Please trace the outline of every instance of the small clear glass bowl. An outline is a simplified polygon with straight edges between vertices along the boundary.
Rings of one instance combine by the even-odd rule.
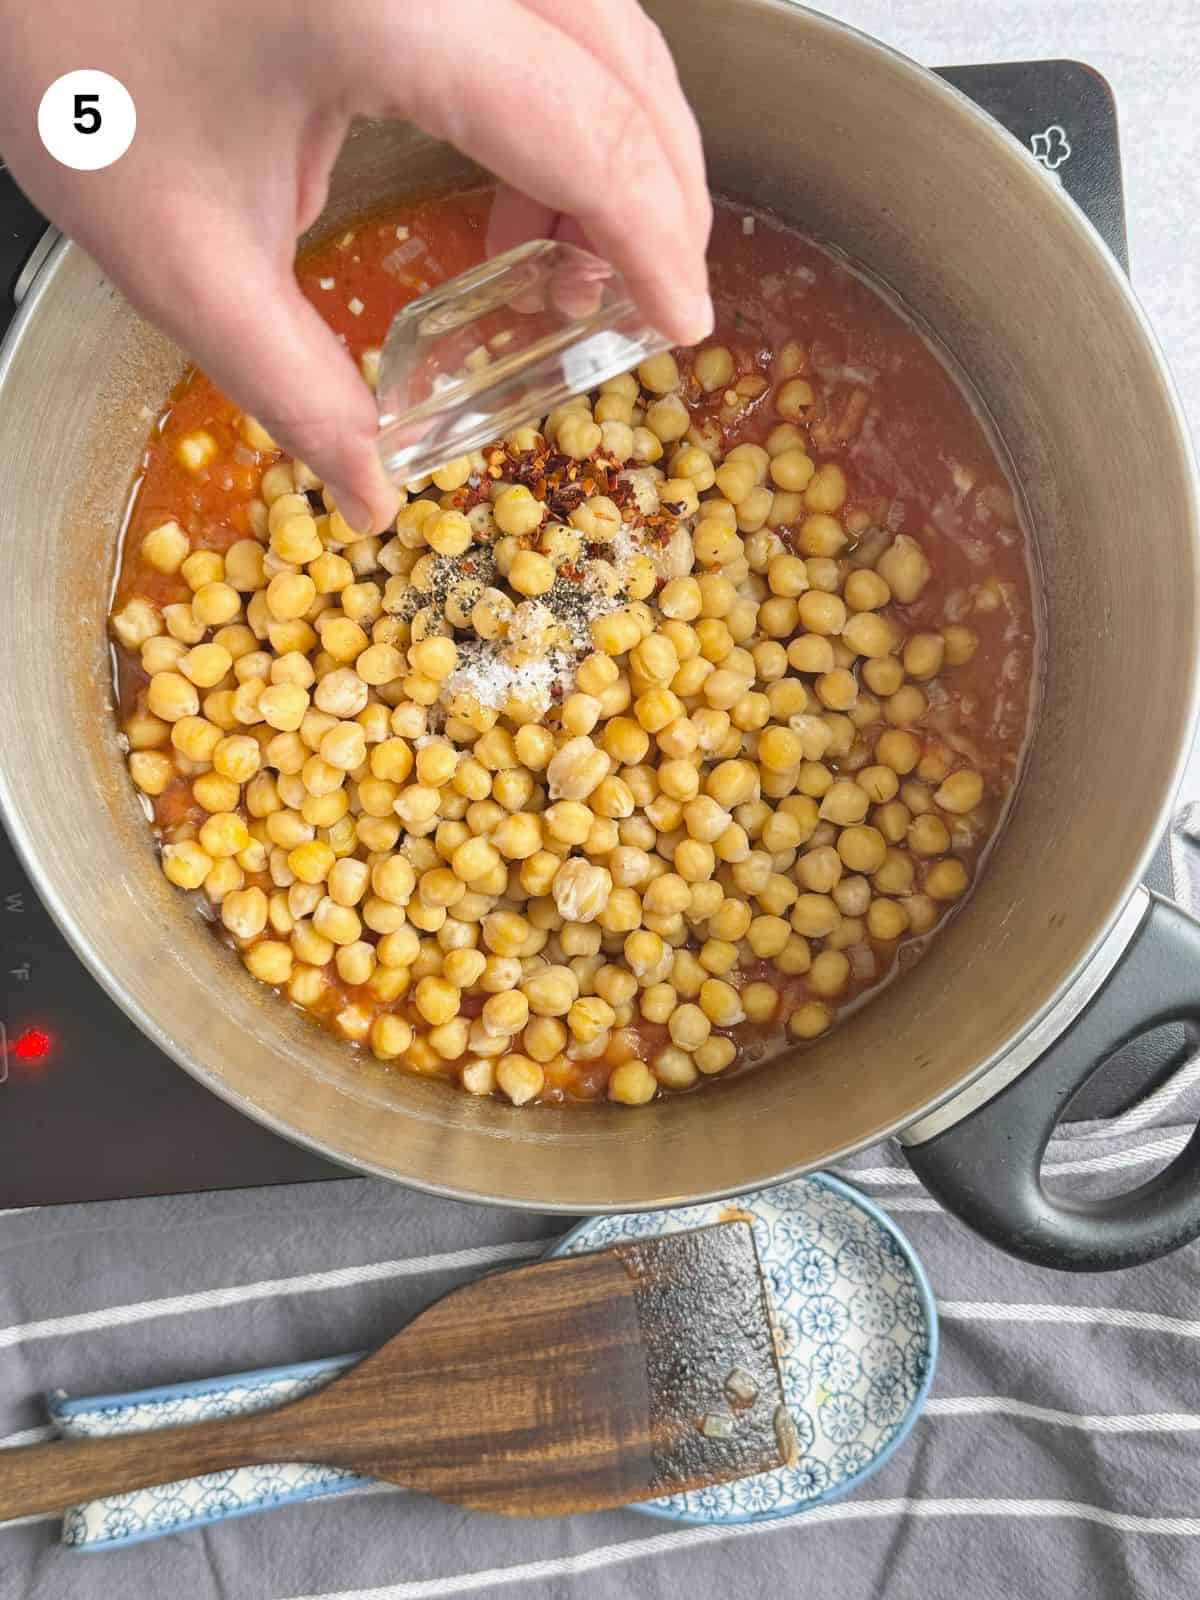
[[[380,427],[376,446],[385,469],[397,483],[406,484],[546,413],[572,396],[594,387],[669,347],[669,342],[643,321],[616,269],[583,249],[556,241],[535,239],[438,286],[400,311],[391,324],[380,356],[377,389]]]

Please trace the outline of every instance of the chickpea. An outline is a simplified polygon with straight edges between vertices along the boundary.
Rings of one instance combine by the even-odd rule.
[[[867,875],[876,872],[883,866],[887,853],[887,842],[884,836],[878,829],[868,826],[851,826],[843,829],[838,838],[837,852],[847,869],[852,872]]]
[[[862,610],[853,614],[842,629],[841,636],[843,643],[856,654],[872,660],[881,660],[891,655],[899,643],[900,635],[894,623],[872,611]]]
[[[243,962],[252,975],[261,982],[277,987],[285,986],[292,976],[293,966],[292,952],[288,945],[276,940],[260,940],[243,953]]]
[[[316,597],[316,587],[312,579],[306,574],[280,572],[272,578],[266,589],[266,605],[271,617],[279,621],[287,621],[303,617]]]
[[[900,775],[906,775],[916,767],[921,755],[921,743],[910,731],[899,729],[885,729],[878,738],[874,752],[878,762]]]
[[[835,889],[843,874],[843,859],[840,853],[840,840],[838,850],[830,846],[821,846],[809,849],[800,858],[796,867],[796,879],[805,889],[820,895],[828,895]]]
[[[823,797],[820,808],[820,817],[839,826],[844,826],[859,823],[866,817],[870,803],[869,795],[852,779],[837,779],[830,787]]]
[[[895,727],[906,728],[919,720],[925,713],[928,703],[925,693],[916,684],[904,684],[885,701],[884,711],[886,720]]]
[[[195,687],[185,676],[172,671],[160,671],[151,678],[146,693],[146,704],[150,713],[164,722],[173,723],[185,718],[196,718],[200,708],[199,696]]]
[[[190,546],[189,538],[176,522],[170,521],[160,525],[145,535],[140,546],[143,560],[157,571],[170,575],[178,572],[188,555]]]
[[[480,1021],[485,1031],[490,1035],[508,1038],[521,1031],[529,1021],[530,1011],[528,999],[520,990],[511,990],[491,995],[484,1005],[480,1014]]]
[[[828,463],[817,468],[804,492],[804,503],[811,512],[823,514],[834,514],[841,509],[847,497],[848,487],[844,470],[836,463]]]
[[[772,984],[760,981],[748,984],[741,992],[741,1000],[749,1020],[758,1023],[769,1022],[775,1017],[780,999],[778,991]]]
[[[809,485],[814,475],[814,464],[804,449],[794,446],[784,449],[773,457],[770,464],[770,475],[773,483],[786,492],[803,492]]]
[[[904,681],[904,668],[895,656],[882,656],[862,662],[862,680],[872,693],[884,696],[895,693]]]
[[[814,404],[815,394],[811,384],[805,379],[793,378],[780,386],[775,395],[775,409],[778,415],[788,420],[795,421],[803,420],[809,408]]]
[[[728,348],[721,345],[708,345],[697,351],[693,364],[693,373],[702,390],[707,393],[728,387],[734,373],[733,357]]]
[[[825,998],[835,998],[844,992],[850,981],[851,972],[849,960],[842,951],[826,949],[814,957],[807,977],[808,987],[812,993]]]
[[[800,625],[808,632],[824,636],[829,636],[841,633],[846,623],[846,607],[839,596],[813,588],[800,596],[797,605]],[[812,576],[810,565],[810,582]]]
[[[983,778],[979,772],[969,769],[963,769],[946,777],[933,796],[936,805],[953,814],[965,814],[975,809],[983,798]]]
[[[654,1079],[665,1088],[680,1090],[692,1087],[698,1080],[699,1074],[694,1056],[674,1045],[665,1045],[657,1051],[651,1064]]]
[[[410,1023],[393,1013],[383,1013],[377,1017],[371,1025],[369,1040],[373,1054],[380,1060],[393,1060],[406,1054],[413,1044],[413,1030]]]
[[[569,1033],[561,1021],[552,1017],[532,1017],[525,1026],[523,1037],[524,1051],[535,1061],[545,1064],[561,1054],[567,1043]]]
[[[737,1054],[737,1047],[733,1040],[725,1037],[712,1036],[696,1051],[693,1058],[696,1066],[706,1075],[714,1075],[723,1071],[734,1062]]]
[[[803,560],[791,554],[783,553],[774,555],[768,563],[766,573],[768,584],[772,594],[786,598],[797,598],[809,588],[807,569]]]
[[[530,1011],[538,1016],[566,1016],[578,995],[578,982],[570,968],[562,965],[552,965],[544,968],[524,980],[523,991],[529,1005]]]
[[[872,900],[867,913],[867,929],[871,937],[882,942],[892,942],[903,936],[909,925],[909,915],[904,902],[879,897]]]
[[[637,379],[643,388],[654,394],[665,394],[678,389],[680,381],[678,367],[674,356],[670,351],[660,353],[648,358],[640,364],[637,370]]]
[[[608,773],[611,759],[586,736],[579,736],[570,740],[559,749],[548,764],[546,771],[551,799],[555,800],[584,801]]]
[[[718,978],[707,978],[702,984],[699,993],[699,1006],[704,1015],[714,1027],[729,1028],[745,1020],[745,1014],[738,991],[734,987]]]
[[[911,857],[899,850],[889,849],[883,864],[872,876],[872,885],[880,894],[888,896],[906,895],[911,889],[915,874],[915,868]]]
[[[904,900],[904,908],[907,914],[909,930],[918,935],[928,932],[934,927],[941,913],[941,909],[931,897],[925,894],[911,894]]]
[[[848,608],[854,612],[876,611],[887,605],[891,598],[891,591],[885,579],[869,567],[851,571],[844,583],[843,595]]]
[[[710,1035],[712,1024],[699,1005],[689,1003],[678,1007],[668,1022],[668,1032],[673,1045],[692,1054]]]
[[[910,604],[918,598],[932,574],[932,570],[920,543],[903,534],[897,536],[876,562],[876,571],[889,585],[893,598],[903,604]]]
[[[514,1105],[522,1105],[536,1098],[542,1091],[545,1081],[545,1071],[541,1064],[522,1054],[510,1054],[502,1057],[495,1067],[496,1084]]]
[[[949,624],[941,630],[945,648],[944,664],[951,667],[965,664],[973,658],[978,648],[979,638],[970,628],[960,624]]]
[[[615,1066],[609,1078],[607,1091],[609,1099],[621,1104],[642,1105],[652,1100],[657,1092],[660,1080],[639,1058],[631,1057]]]
[[[800,1039],[811,1039],[817,1037],[828,1029],[832,1021],[832,1016],[828,1007],[820,1001],[808,1001],[794,1010],[788,1020],[788,1031],[794,1037]]]
[[[738,759],[721,761],[708,775],[705,781],[705,791],[717,804],[726,810],[758,796],[760,785],[758,775],[752,763]]]
[[[703,603],[703,594],[696,579],[691,576],[670,579],[664,586],[659,596],[659,607],[663,615],[671,620],[692,621],[700,615]]]
[[[941,634],[928,632],[910,635],[903,648],[902,657],[904,668],[909,677],[919,681],[926,681],[936,677],[942,666],[945,652],[945,644]]]
[[[200,888],[214,865],[213,858],[194,841],[186,840],[175,843],[166,843],[162,850],[162,870],[167,879],[178,887],[191,890]]]
[[[913,854],[926,857],[938,856],[949,850],[951,842],[949,831],[939,817],[932,813],[925,813],[914,818],[907,831],[907,844]]]
[[[792,930],[806,938],[818,939],[826,937],[837,927],[841,915],[834,901],[828,895],[808,893],[799,896],[792,910],[790,924]]]
[[[924,878],[924,890],[933,901],[950,901],[960,898],[969,886],[970,878],[965,866],[958,858],[949,857],[934,862],[927,868]]]
[[[461,1002],[460,990],[440,976],[429,975],[418,980],[414,993],[414,1002],[422,1017],[432,1025],[438,1026],[447,1022],[458,1014]]]
[[[836,667],[831,671],[820,676],[814,686],[817,697],[822,705],[832,710],[843,711],[853,707],[858,699],[858,685],[853,673],[844,667]]]
[[[615,1022],[615,1012],[613,1007],[600,996],[584,996],[574,1001],[567,1014],[567,1026],[574,1039],[582,1043],[592,1043],[603,1038],[605,1042]]]

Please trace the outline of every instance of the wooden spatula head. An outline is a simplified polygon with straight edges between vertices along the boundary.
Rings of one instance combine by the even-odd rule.
[[[623,1243],[607,1250],[503,1272],[467,1285],[433,1306],[388,1344],[333,1385],[288,1410],[308,1410],[308,1424],[344,1440],[344,1453],[318,1455],[461,1504],[509,1514],[538,1515],[619,1505],[744,1476],[780,1465],[783,1397],[769,1307],[749,1223],[734,1221],[702,1229]]]

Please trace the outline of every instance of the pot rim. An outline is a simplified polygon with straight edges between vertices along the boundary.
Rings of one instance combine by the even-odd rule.
[[[656,1209],[720,1199],[822,1170],[858,1151],[915,1126],[990,1073],[1061,1008],[1069,1013],[1071,996],[1137,890],[1170,817],[1192,744],[1185,738],[1176,753],[1171,776],[1151,813],[1153,826],[1133,867],[1113,891],[1108,915],[1062,982],[1008,1040],[950,1087],[886,1125],[811,1164],[801,1163],[749,1180],[633,1204],[618,1194],[590,1202],[518,1197],[400,1175],[373,1161],[350,1157],[259,1106],[249,1104],[185,1052],[143,1008],[123,993],[98,952],[92,950],[68,903],[51,888],[29,833],[15,808],[4,764],[0,762],[0,813],[22,865],[64,937],[96,981],[152,1042],[205,1088],[268,1129],[354,1174],[376,1177],[443,1198],[552,1214],[581,1215]],[[920,85],[946,117],[970,121],[1017,182],[1046,184],[1043,201],[1058,209],[1063,225],[1106,278],[1139,330],[1147,359],[1146,382],[1156,381],[1174,426],[1174,447],[1186,486],[1188,533],[1200,568],[1200,471],[1176,385],[1155,334],[1129,280],[1084,214],[1059,185],[1050,182],[1031,154],[989,114],[931,70],[862,31],[789,0],[749,0],[755,10],[799,15],[806,27],[853,39],[859,48]],[[20,302],[0,348],[0,392],[23,335],[51,281],[78,246],[62,237],[49,251]],[[1186,688],[1187,723],[1194,731],[1200,709],[1200,662],[1194,662]]]

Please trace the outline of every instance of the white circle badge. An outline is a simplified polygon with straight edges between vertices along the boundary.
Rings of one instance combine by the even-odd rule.
[[[94,69],[78,69],[60,76],[44,91],[38,110],[38,133],[45,148],[60,164],[76,170],[95,171],[110,166],[128,150],[136,129],[136,111],[132,97],[122,83],[110,74]]]

